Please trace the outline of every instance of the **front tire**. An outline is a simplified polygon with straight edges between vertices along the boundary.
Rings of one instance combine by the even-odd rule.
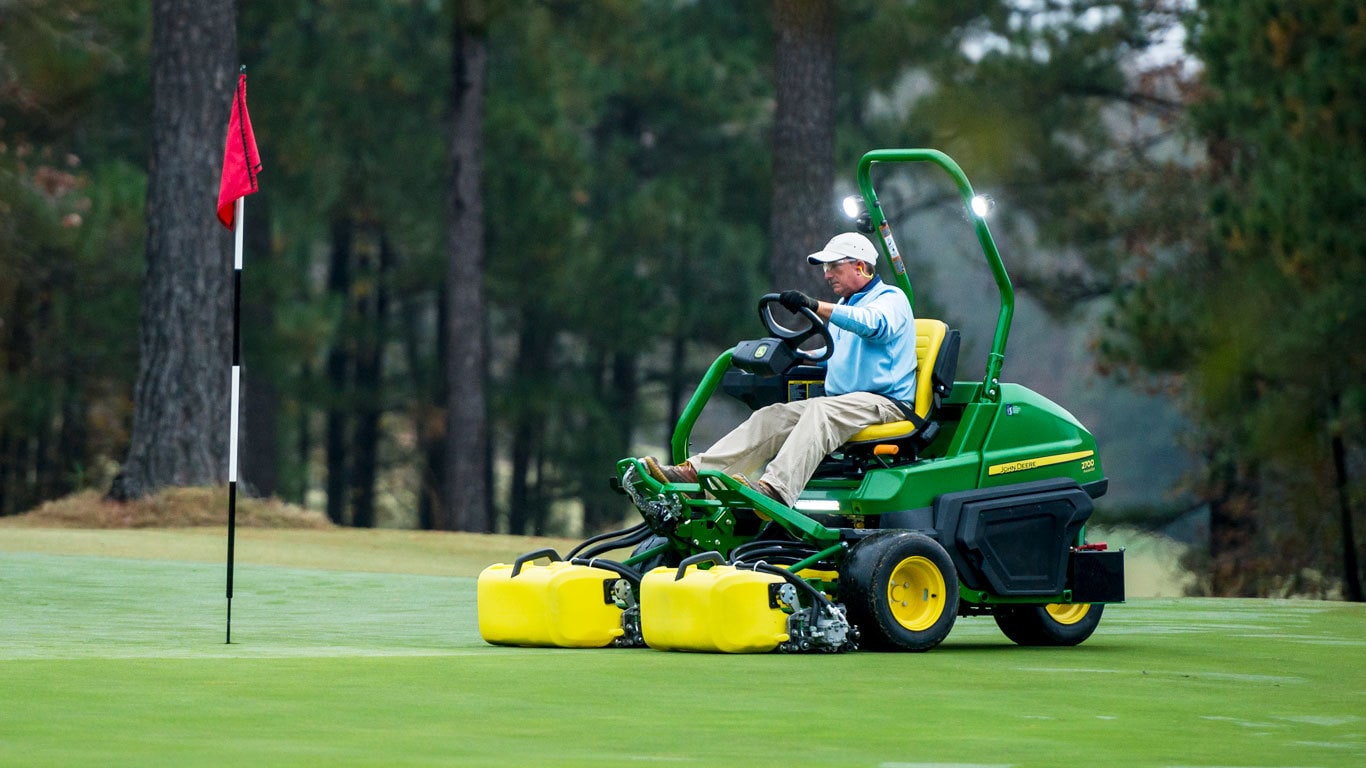
[[[947,637],[956,618],[959,598],[958,578],[948,553],[934,540],[921,534],[889,531],[868,538],[853,548],[840,568],[840,595],[850,620],[859,628],[861,645],[872,649],[925,651],[935,647]]]
[[[1086,640],[1096,629],[1103,613],[1104,605],[1083,603],[1068,604],[1058,603],[1043,605],[1022,605],[999,608],[994,617],[998,626],[1009,639],[1022,646],[1075,646]]]

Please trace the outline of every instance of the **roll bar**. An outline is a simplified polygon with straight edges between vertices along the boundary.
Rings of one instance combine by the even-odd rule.
[[[1000,311],[983,382],[983,393],[988,400],[995,401],[999,398],[999,382],[1004,359],[1004,354],[1014,310],[1014,295],[1013,288],[985,219],[973,212],[971,202],[975,194],[965,174],[954,160],[942,152],[931,149],[878,149],[865,153],[858,164],[857,181],[865,201],[880,247],[892,265],[897,283],[913,303],[912,287],[889,224],[880,207],[870,179],[871,168],[875,163],[930,162],[946,171],[956,184],[1000,293]]]

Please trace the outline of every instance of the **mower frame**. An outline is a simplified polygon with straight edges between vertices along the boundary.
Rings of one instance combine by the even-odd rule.
[[[1014,290],[984,215],[974,212],[974,189],[957,162],[934,149],[880,149],[867,152],[858,163],[857,181],[879,249],[887,258],[896,282],[914,305],[913,292],[902,256],[871,180],[873,165],[928,162],[945,171],[955,184],[999,292],[1000,308],[982,380],[955,381],[933,417],[942,429],[914,456],[894,461],[874,456],[852,476],[816,476],[789,507],[720,472],[701,471],[697,484],[658,483],[634,457],[618,462],[616,483],[631,496],[655,537],[622,562],[630,568],[715,552],[725,556],[755,539],[767,521],[806,546],[805,556],[785,566],[836,599],[851,592],[839,584],[851,551],[881,534],[876,547],[924,548],[884,533],[891,531],[932,541],[952,562],[951,597],[938,606],[958,614],[993,614],[1007,635],[1024,644],[1076,644],[1091,634],[1103,603],[1123,601],[1123,552],[1085,542],[1092,502],[1108,489],[1095,439],[1070,412],[1024,386],[1000,381],[1015,305]],[[669,444],[674,464],[688,458],[692,431],[703,410],[732,368],[734,347],[716,357],[682,411]],[[883,633],[883,645],[924,651],[920,638],[903,641]],[[921,555],[907,555],[907,562],[921,562]]]

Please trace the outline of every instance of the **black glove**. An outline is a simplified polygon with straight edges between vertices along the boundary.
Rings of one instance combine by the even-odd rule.
[[[818,305],[818,301],[798,290],[788,290],[781,293],[779,299],[779,303],[792,312],[797,312],[804,307],[816,312]]]

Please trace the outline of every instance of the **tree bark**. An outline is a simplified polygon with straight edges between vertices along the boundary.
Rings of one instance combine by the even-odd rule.
[[[110,489],[110,498],[125,500],[141,497],[165,486],[190,486],[225,482],[227,473],[231,342],[231,235],[219,225],[213,212],[222,160],[222,149],[237,69],[236,8],[231,0],[154,0],[152,48],[152,147],[148,174],[146,268],[143,280],[138,372],[134,392],[134,415],[128,456]]]
[[[447,256],[447,422],[445,452],[445,488],[434,526],[439,529],[485,532],[493,530],[488,461],[489,449],[485,388],[486,356],[486,314],[483,284],[484,238],[482,194],[483,110],[487,65],[487,22],[480,3],[455,3],[452,58],[453,76],[451,99],[452,115],[449,150],[450,174]]]
[[[1346,448],[1341,428],[1334,428],[1331,437],[1331,449],[1334,467],[1335,491],[1338,498],[1340,531],[1343,549],[1343,595],[1348,600],[1362,603],[1365,599],[1355,537],[1354,518],[1351,501],[1351,485],[1347,467]],[[1330,399],[1334,423],[1341,424],[1341,395],[1335,391]]]
[[[329,292],[345,309],[327,358],[327,406],[325,444],[326,462],[326,511],[330,520],[337,525],[345,524],[351,484],[349,479],[350,423],[350,401],[353,355],[347,340],[347,317],[350,311],[349,299],[352,285],[351,264],[353,245],[353,224],[345,210],[334,213],[332,226],[331,261],[329,273]]]
[[[1257,531],[1258,472],[1256,468],[1242,465],[1234,459],[1213,458],[1211,470],[1214,478],[1215,492],[1210,499],[1210,519],[1209,538],[1211,591],[1214,596],[1235,597],[1254,597],[1262,594],[1264,574],[1255,559],[1254,541]]]
[[[608,410],[611,420],[611,449],[608,453],[608,461],[602,465],[608,471],[614,466],[612,459],[627,454],[631,447],[640,408],[639,357],[630,351],[617,351],[611,355]],[[621,497],[612,490],[606,479],[606,472],[595,469],[594,475],[586,483],[585,501],[593,500],[597,503],[585,504],[584,535],[595,532],[620,521],[622,507]]]
[[[769,266],[770,286],[776,289],[796,288],[821,298],[829,298],[829,290],[819,270],[809,265],[805,257],[818,249],[836,233],[833,194],[834,164],[834,84],[835,23],[833,3],[826,0],[774,0],[776,102],[772,140],[773,162],[771,223],[772,249]]]
[[[669,365],[667,376],[667,398],[668,414],[664,429],[661,457],[666,457],[667,463],[673,463],[672,448],[673,435],[684,406],[685,386],[691,382],[685,380],[683,374],[687,360],[686,340],[681,334],[677,334],[670,340]]]
[[[359,347],[356,358],[356,426],[351,475],[352,526],[373,528],[376,522],[375,491],[378,473],[378,450],[380,439],[380,424],[383,412],[383,350],[387,334],[388,296],[388,278],[393,269],[394,255],[386,234],[379,233],[378,243],[369,243],[367,252],[377,251],[378,259],[367,257],[362,260],[372,288],[358,299]]]
[[[545,420],[540,405],[532,398],[521,398],[513,415],[509,488],[509,533],[520,535],[542,535],[548,512],[541,486],[541,446],[545,440]],[[544,315],[536,311],[537,307],[530,307],[523,318],[518,340],[518,350],[513,373],[514,380],[528,386],[545,378],[550,373],[553,352],[550,334],[544,331],[550,324]]]
[[[245,233],[242,306],[243,344],[241,355],[243,386],[240,442],[241,480],[249,493],[265,497],[279,494],[279,469],[280,463],[279,432],[280,396],[272,372],[261,362],[275,337],[275,307],[279,296],[269,285],[271,250],[271,216],[266,194],[259,194],[252,197],[251,224]]]
[[[419,330],[427,308],[410,302],[405,305],[404,316],[407,328],[403,340],[408,366],[418,381],[418,395],[412,411],[420,458],[420,483],[417,514],[419,529],[433,530],[437,512],[440,508],[445,470],[444,453],[445,449],[446,357],[448,351],[445,289],[443,284],[435,298],[436,332],[435,355],[425,356],[419,340],[424,336]]]

